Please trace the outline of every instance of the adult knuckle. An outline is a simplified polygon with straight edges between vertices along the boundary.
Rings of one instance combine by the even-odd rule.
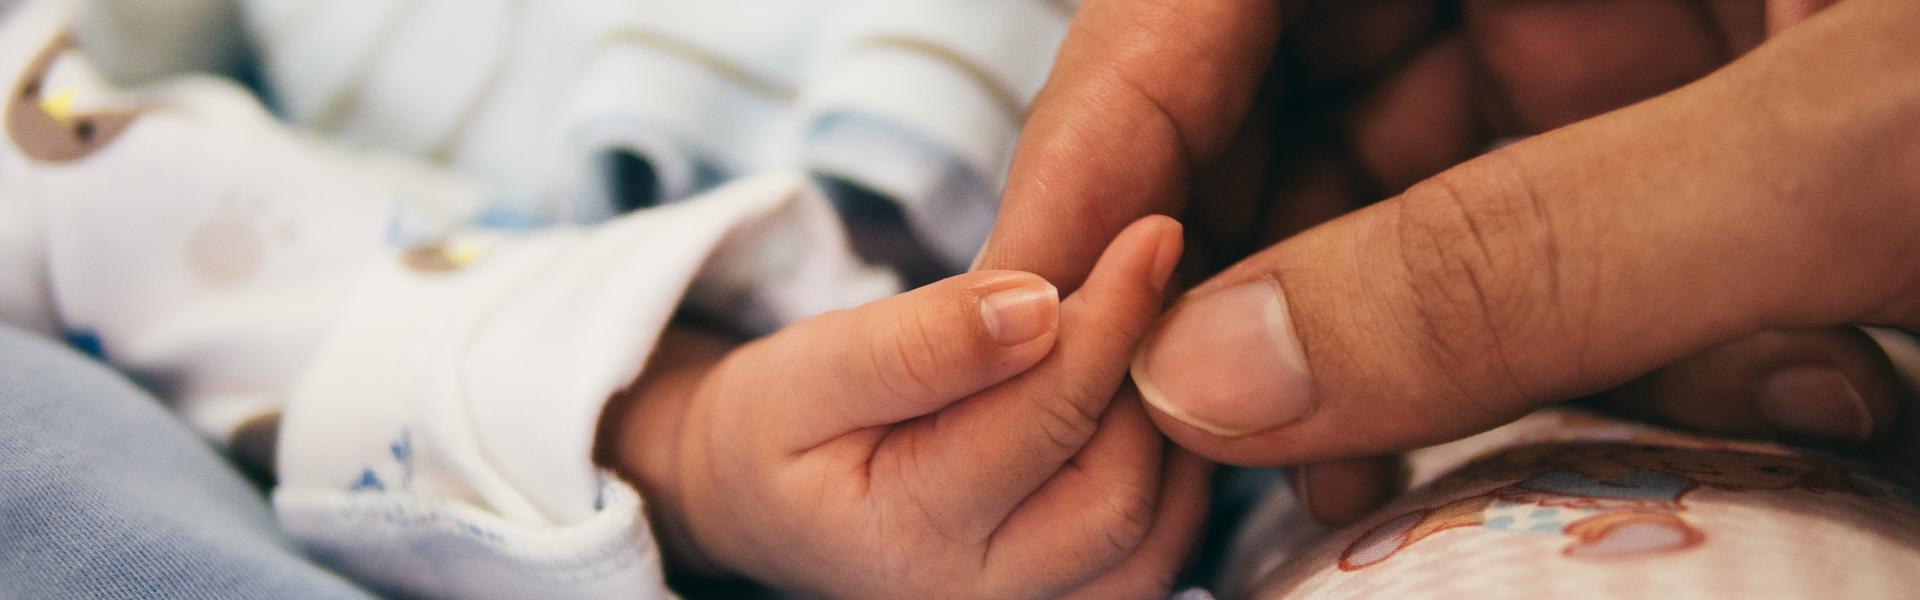
[[[1436,371],[1453,380],[1462,398],[1501,412],[1533,397],[1516,375],[1532,357],[1526,352],[1548,336],[1578,335],[1579,327],[1566,327],[1570,308],[1582,303],[1567,301],[1566,279],[1550,211],[1537,195],[1522,169],[1497,151],[1464,167],[1450,170],[1413,186],[1401,197],[1398,227],[1399,254],[1414,311],[1412,328]]]

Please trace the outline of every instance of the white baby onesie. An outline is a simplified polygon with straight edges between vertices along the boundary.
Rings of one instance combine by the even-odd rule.
[[[490,184],[401,160],[348,154],[285,131],[242,89],[213,79],[185,79],[129,92],[107,84],[63,32],[75,8],[67,1],[45,0],[0,6],[0,83],[5,135],[0,141],[0,319],[69,340],[138,379],[215,441],[224,442],[241,426],[279,419],[277,509],[287,530],[326,562],[371,588],[410,597],[669,597],[636,491],[593,465],[589,452],[601,405],[642,368],[670,315],[684,303],[732,321],[775,324],[894,292],[895,278],[855,261],[829,202],[798,172],[772,172],[588,229],[562,227],[533,232],[476,228],[503,198]]]
[[[794,167],[854,182],[898,203],[913,229],[951,269],[966,265],[991,227],[1002,179],[1026,106],[1044,81],[1072,10],[1069,2],[1029,0],[822,0],[802,2],[639,0],[360,0],[245,0],[246,21],[263,54],[265,78],[294,121],[361,143],[443,160],[487,177],[535,203],[524,211],[588,221],[606,217],[622,206],[680,198],[742,174]],[[626,198],[606,187],[611,156],[631,156],[647,168],[651,189]]]

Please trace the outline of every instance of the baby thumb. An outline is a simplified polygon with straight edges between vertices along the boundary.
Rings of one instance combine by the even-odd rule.
[[[724,386],[749,386],[726,396],[747,398],[764,397],[768,385],[786,398],[751,410],[773,419],[784,442],[794,449],[809,448],[853,430],[899,422],[936,411],[948,404],[1024,372],[1045,357],[1054,344],[1059,318],[1059,297],[1056,288],[1037,275],[1013,271],[983,271],[956,276],[909,292],[807,320],[741,349],[731,362]]]

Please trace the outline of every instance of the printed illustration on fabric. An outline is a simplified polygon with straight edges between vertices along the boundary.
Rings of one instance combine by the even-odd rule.
[[[1909,496],[1892,487],[1850,475],[1849,470],[1833,461],[1759,445],[1679,443],[1672,439],[1538,443],[1512,447],[1476,461],[1435,483],[1436,488],[1453,488],[1452,499],[1400,514],[1374,526],[1346,547],[1339,560],[1339,569],[1352,572],[1385,562],[1408,547],[1464,528],[1509,534],[1550,534],[1565,537],[1561,555],[1578,560],[1626,559],[1686,551],[1703,543],[1710,534],[1688,521],[1688,496],[1704,488],[1735,492],[1799,493],[1816,495]]]

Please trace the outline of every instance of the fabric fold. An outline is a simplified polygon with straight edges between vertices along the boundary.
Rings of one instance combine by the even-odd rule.
[[[415,571],[468,561],[514,565],[529,584],[578,575],[574,566],[529,566],[521,555],[525,545],[499,542],[448,523],[504,524],[534,532],[586,531],[564,553],[598,556],[595,544],[630,538],[630,554],[658,562],[650,537],[613,530],[645,526],[605,516],[634,506],[608,503],[608,491],[623,486],[590,461],[594,432],[606,399],[637,377],[674,312],[684,305],[731,322],[763,322],[767,326],[880,297],[899,290],[893,276],[855,261],[826,199],[799,173],[781,173],[744,180],[682,202],[634,213],[591,229],[560,229],[528,234],[478,233],[452,237],[438,247],[375,267],[346,308],[293,393],[281,430],[276,504],[293,533],[322,545],[358,578],[433,596],[461,597],[465,583],[408,580]],[[594,568],[602,577],[637,586],[658,569]],[[538,588],[493,588],[488,597],[509,589],[546,597]]]

